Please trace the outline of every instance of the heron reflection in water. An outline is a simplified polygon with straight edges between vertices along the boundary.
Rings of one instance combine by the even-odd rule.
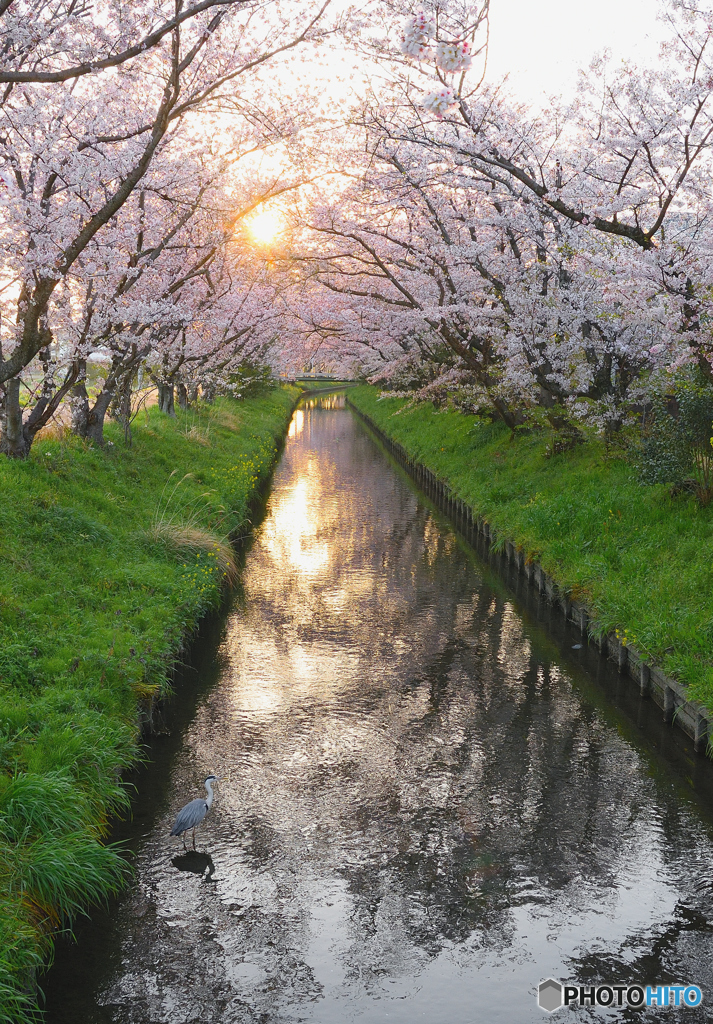
[[[193,850],[188,850],[184,853],[173,857],[171,863],[180,871],[194,873],[204,878],[205,882],[212,881],[212,877],[215,871],[215,866],[209,853],[204,853]]]
[[[214,775],[209,775],[205,780],[204,784],[207,792],[207,798],[197,798],[189,802],[179,811],[170,834],[174,836],[182,836],[185,850],[185,833],[192,830],[193,836],[193,847],[195,851],[195,828],[201,823],[212,806],[214,798],[213,784],[221,780]]]

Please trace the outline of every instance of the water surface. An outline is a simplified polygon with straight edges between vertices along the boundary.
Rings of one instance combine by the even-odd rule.
[[[241,592],[225,619],[212,625],[169,713],[170,733],[152,742],[152,764],[138,775],[134,819],[119,831],[135,854],[136,877],[121,899],[77,929],[79,944],[60,943],[56,965],[46,978],[48,1024],[180,1024],[191,1021],[249,1024],[428,1022],[432,1024],[516,1024],[544,1019],[535,1002],[536,985],[545,977],[630,984],[693,982],[713,1001],[713,840],[710,766],[665,736],[666,754],[647,724],[658,709],[612,706],[619,681],[592,652],[571,650],[578,638],[565,629],[547,630],[414,488],[339,400],[322,398],[296,412],[263,519],[245,562]],[[193,853],[168,835],[174,816],[210,773],[227,775]],[[578,1010],[583,1019],[654,1019],[655,1011]],[[695,1022],[711,1019],[704,1009],[666,1012],[672,1018]]]

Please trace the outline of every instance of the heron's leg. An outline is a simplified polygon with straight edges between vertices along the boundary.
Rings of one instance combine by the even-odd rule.
[[[195,836],[195,826],[193,829],[193,847],[194,851],[196,849]]]

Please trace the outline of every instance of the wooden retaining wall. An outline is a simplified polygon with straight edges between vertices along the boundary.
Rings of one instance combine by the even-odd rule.
[[[688,697],[684,686],[664,673],[660,668],[645,661],[634,647],[622,643],[616,635],[600,633],[585,606],[573,600],[547,575],[539,564],[529,559],[525,551],[508,541],[499,544],[501,557],[526,578],[542,598],[578,628],[583,638],[597,646],[601,653],[615,663],[620,672],[628,675],[642,696],[649,698],[662,709],[664,721],[680,729],[693,740],[695,751],[713,757],[713,716],[702,706]],[[347,398],[347,404],[379,439],[389,453],[409,474],[423,491],[451,520],[460,533],[475,546],[477,541],[490,547],[497,537],[489,524],[453,493],[445,482],[439,479],[424,465],[413,460],[399,443],[390,438]]]

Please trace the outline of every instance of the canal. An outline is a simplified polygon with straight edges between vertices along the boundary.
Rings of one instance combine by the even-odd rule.
[[[142,769],[135,774],[134,816],[116,831],[133,855],[134,879],[118,900],[75,927],[77,942],[60,941],[55,965],[43,980],[49,1024],[297,1024],[413,1024],[522,1024],[548,1017],[536,1004],[536,985],[547,977],[619,984],[699,983],[705,1005],[681,1010],[583,1009],[584,1020],[713,1020],[713,779],[710,764],[647,725],[656,708],[638,715],[611,669],[566,628],[547,627],[394,466],[340,397],[308,401],[296,411],[261,522],[245,558],[241,586],[228,613],[206,627]],[[193,851],[168,836],[175,814],[211,773],[225,777]]]

